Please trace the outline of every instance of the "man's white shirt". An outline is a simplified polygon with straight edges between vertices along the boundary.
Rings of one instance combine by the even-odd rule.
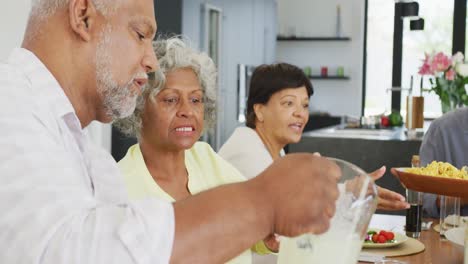
[[[174,212],[171,204],[155,199],[129,201],[122,177],[115,162],[107,152],[92,145],[86,138],[74,109],[57,81],[41,61],[30,51],[23,49],[15,49],[6,64],[0,64],[0,128],[2,132],[0,139],[0,219],[0,263],[68,263],[169,263],[174,237]]]

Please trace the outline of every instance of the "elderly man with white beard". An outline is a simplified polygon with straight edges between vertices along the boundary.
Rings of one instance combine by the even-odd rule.
[[[327,230],[335,209],[335,202],[338,196],[337,181],[340,175],[338,168],[325,159],[306,154],[298,154],[280,159],[253,180],[219,187],[171,204],[155,199],[129,201],[119,170],[110,155],[87,141],[83,129],[92,121],[110,122],[116,118],[128,116],[134,109],[136,98],[145,86],[148,72],[157,70],[158,63],[152,48],[152,40],[156,31],[153,0],[34,0],[22,47],[14,50],[5,64],[0,64],[0,147],[0,212],[0,263],[221,263],[233,257],[271,233],[293,236],[307,232],[321,233]]]

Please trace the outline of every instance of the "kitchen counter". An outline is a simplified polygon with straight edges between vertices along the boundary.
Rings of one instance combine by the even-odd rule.
[[[405,190],[394,176],[390,172],[390,167],[407,167],[411,165],[411,159],[412,155],[417,155],[422,141],[422,135],[414,139],[409,139],[405,133],[406,128],[386,129],[375,130],[367,129],[348,129],[338,125],[304,133],[299,143],[289,145],[288,149],[290,153],[297,152],[319,152],[321,155],[339,158],[350,162],[360,167],[366,171],[371,172],[377,169],[383,165],[387,167],[386,174],[376,182],[381,186],[405,195]],[[395,214],[405,214],[403,210]]]
[[[345,127],[345,125],[337,125],[315,130],[303,133],[303,137],[332,138],[353,138],[357,139],[378,140],[393,140],[400,141],[413,140],[422,141],[423,134],[427,129],[430,123],[427,122],[424,129],[419,129],[415,135],[408,137],[407,133],[406,128],[402,127],[379,129],[351,128]]]

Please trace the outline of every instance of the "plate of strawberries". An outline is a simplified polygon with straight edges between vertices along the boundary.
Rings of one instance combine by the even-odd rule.
[[[407,241],[408,237],[406,235],[399,233],[390,231],[375,229],[369,229],[366,237],[363,244],[363,248],[381,248],[394,247],[399,245]]]

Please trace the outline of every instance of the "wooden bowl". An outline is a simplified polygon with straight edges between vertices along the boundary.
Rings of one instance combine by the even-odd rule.
[[[455,197],[468,198],[468,180],[443,177],[432,176],[422,175],[405,172],[406,168],[392,168],[391,171],[392,174],[397,177],[405,188],[420,192],[431,193]]]

